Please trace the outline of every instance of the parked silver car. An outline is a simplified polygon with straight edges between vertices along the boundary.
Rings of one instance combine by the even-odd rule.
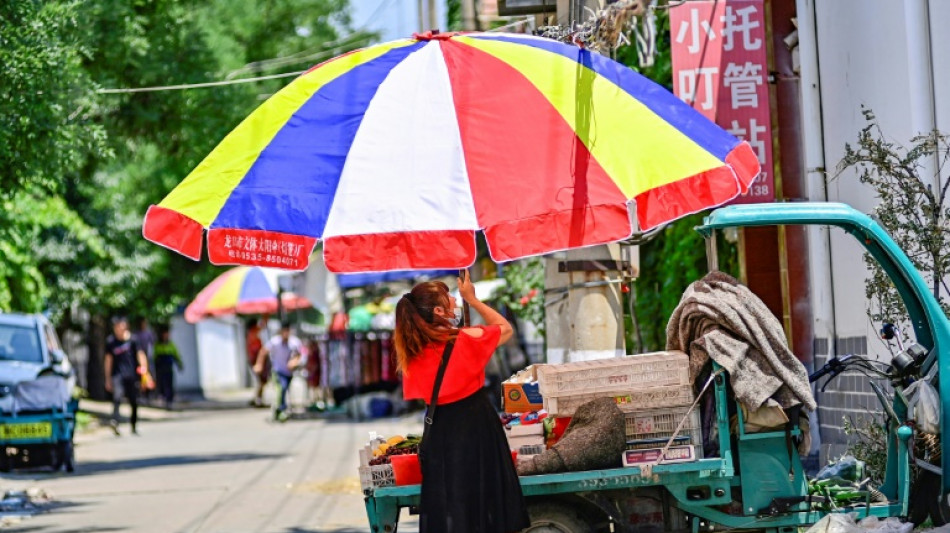
[[[47,318],[40,314],[30,315],[10,313],[0,313],[0,410],[3,403],[2,399],[12,393],[14,387],[21,382],[33,380],[48,373],[58,374],[65,377],[70,377],[73,371],[68,358],[62,349],[55,330]]]

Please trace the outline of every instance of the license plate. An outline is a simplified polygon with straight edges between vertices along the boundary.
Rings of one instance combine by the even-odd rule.
[[[6,424],[0,426],[0,438],[7,439],[24,439],[47,438],[52,437],[52,424],[49,422],[42,422],[38,423]]]
[[[631,450],[625,451],[622,457],[624,466],[629,467],[657,462],[662,452],[662,448],[655,448],[653,449]],[[694,453],[694,447],[690,445],[670,446],[659,463],[664,464],[690,462],[696,460]]]

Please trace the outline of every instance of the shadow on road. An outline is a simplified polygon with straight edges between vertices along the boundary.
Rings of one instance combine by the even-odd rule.
[[[78,462],[74,475],[94,475],[116,471],[159,467],[193,465],[207,463],[247,461],[282,458],[284,454],[234,453],[228,454],[196,455],[170,455],[113,461],[91,462]]]
[[[63,473],[41,468],[17,470],[3,475],[2,478],[39,480],[56,476],[66,476],[70,477],[102,474],[117,471],[160,467],[194,465],[198,464],[276,459],[283,458],[284,454],[233,453],[229,454],[197,455],[170,455],[111,461],[89,462],[77,461],[75,473]]]
[[[20,533],[110,533],[129,530],[125,528],[105,527],[99,526],[92,527],[72,528],[67,526],[43,525],[25,525],[23,526],[14,526],[6,530],[11,532]]]
[[[308,529],[296,527],[284,529],[283,533],[366,533],[370,530],[366,528],[356,529],[352,528],[326,529]]]

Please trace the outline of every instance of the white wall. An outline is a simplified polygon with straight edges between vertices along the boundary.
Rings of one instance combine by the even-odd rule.
[[[201,390],[201,386],[198,361],[198,352],[195,326],[186,322],[183,317],[179,315],[172,318],[170,326],[170,337],[172,342],[178,350],[183,362],[184,370],[177,373],[175,377],[175,390],[181,392],[193,392]]]
[[[171,320],[171,339],[178,349],[184,364],[184,370],[176,375],[176,390],[182,392],[210,391],[242,388],[249,385],[249,378],[247,370],[245,342],[243,325],[238,317],[226,317],[203,320],[196,324],[189,324],[179,315]]]
[[[202,320],[196,324],[196,332],[198,351],[198,360],[201,388],[206,391],[238,388],[246,386],[246,359],[241,322],[233,317]]]
[[[845,144],[854,142],[865,121],[861,111],[862,104],[873,110],[884,132],[898,141],[912,138],[907,67],[907,42],[904,27],[904,8],[902,3],[889,0],[824,0],[816,2],[817,28],[824,144],[827,168],[833,177],[838,163],[844,155]],[[842,338],[873,336],[874,332],[866,317],[864,283],[866,271],[861,247],[854,238],[836,230],[831,236],[837,337]],[[828,200],[845,202],[864,212],[871,212],[876,202],[873,191],[859,183],[855,171],[847,171],[828,181]]]
[[[936,128],[950,132],[950,34],[943,28],[950,19],[950,1],[940,0],[798,0],[800,24],[813,23],[817,42],[817,80],[803,65],[802,76],[804,98],[805,144],[820,135],[819,155],[805,162],[809,168],[817,166],[823,154],[828,181],[812,180],[809,193],[811,199],[823,199],[822,187],[827,189],[827,200],[847,203],[864,212],[870,212],[876,203],[873,191],[859,183],[857,173],[852,170],[837,175],[836,168],[844,153],[846,143],[854,143],[866,122],[862,114],[862,105],[872,109],[885,135],[893,141],[905,144],[923,128],[920,109],[933,108]],[[864,285],[867,273],[863,258],[863,249],[855,239],[837,230],[830,233],[830,260],[818,251],[829,248],[820,242],[818,230],[810,232],[810,251],[821,262],[812,265],[813,301],[820,303],[827,299],[828,287],[821,282],[831,271],[834,321],[817,316],[816,340],[828,342],[826,354],[864,353],[886,357],[887,352],[876,336],[881,324],[871,324],[867,318]],[[846,378],[829,389],[830,393],[821,398],[822,440],[841,443],[840,425],[842,414],[852,414],[866,407],[878,411],[877,402],[866,386],[866,379]],[[914,51],[917,40],[926,43],[928,38],[932,57],[933,84],[915,84],[915,74],[926,70],[913,68],[911,59],[924,56]],[[908,31],[911,8],[920,5],[930,17],[930,31]],[[819,86],[820,116],[807,106],[808,93],[816,82]],[[806,8],[814,5],[814,20],[810,21]],[[807,50],[803,49],[802,62],[808,61]],[[833,455],[840,448],[825,452]]]

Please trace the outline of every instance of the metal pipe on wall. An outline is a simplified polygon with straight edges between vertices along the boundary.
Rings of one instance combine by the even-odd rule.
[[[797,13],[798,19],[801,90],[802,129],[807,199],[813,201],[828,201],[825,160],[817,31],[817,24],[815,0],[797,0]],[[827,339],[828,346],[825,355],[830,356],[835,354],[836,321],[833,282],[830,228],[811,226],[809,230],[809,254],[811,258],[811,281],[813,300],[815,337]]]

